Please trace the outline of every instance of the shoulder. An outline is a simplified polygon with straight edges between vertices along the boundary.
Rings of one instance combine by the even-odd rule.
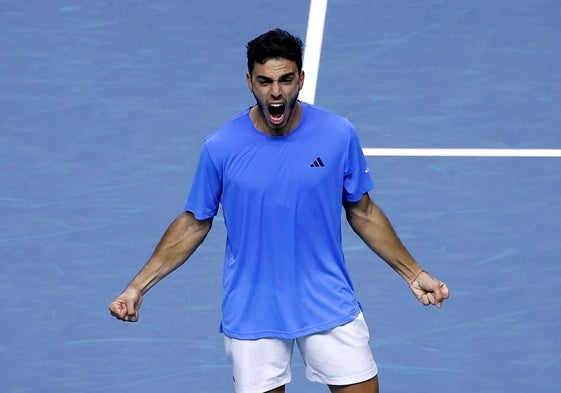
[[[320,120],[330,122],[334,125],[347,126],[352,126],[352,124],[347,118],[343,116],[333,112],[325,108],[314,105],[308,103],[302,102],[302,105],[305,111],[308,111],[309,116],[316,120]]]
[[[231,154],[246,145],[252,144],[256,133],[253,128],[251,120],[249,116],[249,107],[241,113],[223,124],[217,129],[205,137],[203,146],[213,157],[226,156]]]
[[[243,133],[247,132],[248,127],[249,115],[249,108],[240,113],[240,114],[224,123],[217,129],[205,137],[205,144],[208,145],[218,144],[226,142],[233,141],[237,140]]]
[[[308,126],[321,131],[321,135],[336,138],[342,138],[348,140],[356,138],[356,129],[352,122],[347,118],[324,108],[306,103],[303,103],[304,110],[306,113],[306,122]]]

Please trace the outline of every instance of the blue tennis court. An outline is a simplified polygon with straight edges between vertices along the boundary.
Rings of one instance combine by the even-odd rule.
[[[29,3],[13,0],[0,0],[0,292],[0,391],[8,393],[41,392],[168,392],[223,393],[232,391],[231,374],[219,332],[222,261],[225,233],[218,216],[210,235],[187,264],[157,285],[145,298],[139,323],[127,325],[110,317],[107,306],[146,261],[167,225],[182,209],[204,136],[254,102],[245,84],[245,42],[265,31],[279,26],[305,39],[309,7],[308,1],[118,1],[54,1]],[[561,157],[458,157],[370,156],[368,160],[376,187],[370,196],[384,209],[406,245],[426,269],[449,284],[452,296],[441,310],[421,307],[398,276],[366,248],[345,223],[344,238],[347,262],[372,335],[372,346],[380,371],[381,391],[386,393],[433,392],[525,392],[558,393],[561,387]],[[561,2],[550,0],[520,1],[355,1],[332,0],[328,3],[315,103],[349,118],[357,127],[364,148],[422,148],[561,149]],[[294,354],[292,382],[286,392],[301,393],[327,392],[326,387],[306,382],[299,354]]]

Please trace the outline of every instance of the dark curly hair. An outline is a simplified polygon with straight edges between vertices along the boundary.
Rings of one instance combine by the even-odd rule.
[[[248,42],[246,46],[247,50],[247,62],[249,74],[252,74],[255,63],[264,64],[268,59],[282,58],[295,62],[300,73],[302,69],[302,61],[303,43],[301,39],[281,29],[277,28],[269,31]]]

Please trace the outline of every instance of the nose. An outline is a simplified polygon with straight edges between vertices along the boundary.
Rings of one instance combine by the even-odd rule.
[[[273,97],[274,98],[280,98],[280,97],[282,94],[280,87],[280,85],[278,81],[274,81],[271,86],[271,94]]]

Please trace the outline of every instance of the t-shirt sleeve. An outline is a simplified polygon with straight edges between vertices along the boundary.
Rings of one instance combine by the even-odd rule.
[[[195,218],[202,220],[214,217],[218,212],[222,188],[221,175],[213,160],[206,144],[201,148],[201,151],[198,164],[190,190],[184,206],[185,211],[188,211],[194,214]]]
[[[351,202],[357,202],[362,198],[363,194],[373,189],[374,185],[370,173],[366,159],[362,150],[356,130],[351,125],[351,130],[347,158],[345,165],[344,190],[343,195],[344,200]]]

